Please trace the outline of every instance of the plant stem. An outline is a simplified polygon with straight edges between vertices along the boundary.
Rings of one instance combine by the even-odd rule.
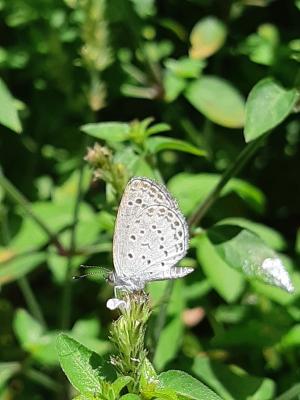
[[[80,203],[82,196],[82,186],[84,167],[84,161],[82,158],[82,162],[80,167],[78,180],[77,193],[73,213],[73,222],[71,230],[70,244],[69,249],[67,263],[67,268],[65,280],[64,287],[62,295],[61,316],[61,329],[68,329],[70,324],[71,311],[72,291],[72,262],[73,256],[76,246],[76,229],[78,221],[78,217],[80,205]]]
[[[23,208],[26,212],[40,227],[47,235],[50,241],[55,245],[57,249],[60,254],[64,254],[64,249],[56,236],[51,230],[37,214],[33,211],[29,201],[26,198],[4,175],[0,171],[0,184],[8,195],[18,204]]]
[[[199,223],[219,197],[220,193],[229,180],[239,172],[256,152],[267,135],[265,134],[246,145],[246,146],[241,152],[232,165],[229,166],[225,171],[216,186],[194,212],[188,220],[188,224],[190,228]],[[174,282],[169,280],[164,292],[163,297],[166,303],[161,306],[159,313],[156,319],[156,325],[157,327],[154,333],[155,344],[157,343],[166,320],[167,314],[167,307],[172,293]]]
[[[215,187],[193,213],[188,220],[188,225],[191,227],[198,224],[206,214],[207,212],[217,200],[222,190],[227,183],[233,176],[237,175],[244,166],[248,161],[256,152],[265,138],[265,134],[257,139],[249,143],[242,151],[236,159],[233,164],[228,167],[223,174],[218,183]]]
[[[35,297],[28,280],[26,276],[25,276],[18,279],[18,284],[21,290],[27,304],[28,308],[33,316],[37,319],[44,328],[46,328],[46,324],[41,310],[39,305]]]
[[[31,368],[26,371],[25,374],[28,378],[34,381],[44,387],[52,391],[57,392],[61,392],[62,388],[62,386],[45,374],[41,372]]]

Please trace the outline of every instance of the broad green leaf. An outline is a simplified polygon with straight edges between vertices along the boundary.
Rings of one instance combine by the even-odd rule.
[[[271,379],[252,376],[249,375],[244,371],[236,367],[229,367],[212,360],[204,356],[202,357],[196,357],[192,367],[192,372],[199,378],[208,385],[225,400],[270,400],[274,399],[275,389],[275,384]]]
[[[194,27],[190,35],[191,47],[189,51],[190,56],[194,59],[204,59],[210,56],[218,51],[222,47],[224,43],[226,38],[227,32],[226,28],[222,21],[212,16],[208,16],[199,21]]]
[[[101,379],[100,372],[102,360],[99,356],[66,334],[59,334],[56,345],[59,359],[62,368],[72,385],[81,393],[89,393],[98,394],[101,390]]]
[[[207,278],[208,278],[211,285],[219,294],[223,299],[229,303],[236,301],[243,291],[245,286],[245,280],[241,273],[237,272],[223,261],[212,244],[208,241],[206,234],[201,234],[195,241],[197,248],[197,257]]]
[[[138,176],[144,176],[152,179],[156,179],[156,177],[155,173],[148,163],[144,158],[141,158],[137,159],[131,170],[133,175]]]
[[[192,78],[199,78],[199,76],[206,64],[205,61],[192,59],[187,57],[183,57],[179,59],[178,60],[172,59],[170,59],[166,60],[165,64],[166,68],[176,76],[179,78],[185,78],[183,79]]]
[[[168,183],[169,190],[173,193],[174,197],[177,199],[184,214],[189,215],[208,195],[216,186],[220,179],[220,175],[205,173],[199,174],[181,173],[174,176]],[[247,182],[233,177],[228,183],[221,192],[220,196],[223,196],[231,192],[235,192],[240,197],[258,211],[263,211],[265,204],[265,198],[263,194],[259,189]]]
[[[0,362],[0,390],[4,387],[7,381],[13,376],[21,370],[21,364],[18,362]]]
[[[26,310],[22,309],[18,309],[16,312],[13,325],[15,333],[24,349],[29,344],[35,343],[42,335],[44,332],[44,330],[40,323],[35,320]]]
[[[135,394],[129,393],[127,394],[126,394],[120,397],[120,400],[141,400],[141,397]]]
[[[129,124],[120,122],[103,122],[101,123],[94,123],[88,124],[81,126],[81,130],[85,133],[91,136],[110,142],[121,142],[129,139],[130,126]]]
[[[21,123],[18,115],[16,107],[15,102],[6,85],[0,77],[0,105],[1,103],[0,112],[0,123],[5,126],[17,133],[22,133],[22,128]]]
[[[268,226],[242,218],[238,218],[232,217],[234,218],[227,218],[217,223],[220,224],[227,224],[239,226],[250,230],[260,237],[263,240],[271,247],[275,250],[280,251],[284,250],[286,248],[287,244],[283,236],[279,232],[272,228]]]
[[[257,138],[278,125],[291,113],[299,97],[299,95],[296,89],[287,90],[282,87],[271,78],[265,78],[257,83],[252,89],[248,97],[246,104],[246,119],[244,133],[246,142],[249,142]]]
[[[203,77],[191,83],[187,88],[185,95],[187,99],[195,108],[209,119],[219,125],[229,128],[240,128],[244,126],[245,114],[245,103],[243,98],[239,92],[232,86],[230,82],[215,76],[203,76]]]
[[[0,263],[1,266],[0,271],[0,284],[4,284],[15,281],[17,279],[25,275],[43,263],[46,259],[46,253],[35,253],[33,254],[25,254],[9,261],[2,263]]]
[[[99,335],[100,331],[100,325],[99,320],[95,317],[91,317],[85,319],[77,320],[74,325],[72,329],[72,333],[75,335],[81,336],[96,337]]]
[[[175,150],[192,154],[200,156],[206,156],[206,151],[202,149],[199,149],[189,143],[182,140],[167,137],[159,136],[147,139],[146,148],[152,153],[157,153],[163,150]]]
[[[234,225],[218,225],[211,228],[207,231],[207,235],[210,241],[223,260],[230,266],[240,271],[246,276],[259,279],[266,283],[279,287],[291,293],[294,289],[288,273],[285,268],[281,260],[274,250],[269,247],[256,235],[250,231]]]
[[[221,400],[221,397],[220,397],[204,384],[198,380],[186,373],[182,371],[174,370],[170,370],[159,375],[159,379],[163,387],[173,389],[180,398],[184,397],[182,398],[197,400]]]

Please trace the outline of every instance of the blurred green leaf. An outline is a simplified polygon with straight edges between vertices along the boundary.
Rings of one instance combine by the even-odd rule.
[[[126,123],[118,122],[103,122],[101,123],[92,123],[81,126],[81,130],[85,133],[98,139],[101,139],[110,142],[120,142],[128,140],[129,136],[130,129],[130,125]]]
[[[18,116],[15,100],[14,100],[7,87],[3,80],[0,77],[0,105],[1,103],[0,112],[0,123],[5,126],[17,133],[22,133],[22,128],[20,120]]]
[[[187,99],[196,109],[213,122],[222,126],[229,128],[240,128],[244,126],[245,116],[245,103],[243,98],[235,87],[234,87],[227,81],[216,76],[203,76],[203,77],[191,83],[187,88],[185,95]]]
[[[227,33],[226,27],[223,22],[216,18],[217,17],[209,16],[202,19],[193,27],[190,37],[191,47],[189,51],[190,56],[194,59],[204,59],[210,56],[218,51],[223,45],[225,41]]]
[[[163,79],[164,87],[164,97],[166,101],[167,102],[171,102],[177,99],[177,98],[183,91],[186,87],[186,81],[181,77],[176,76],[175,74],[169,71],[166,71],[166,72]]]
[[[21,364],[18,362],[0,362],[0,392],[2,388],[3,389],[7,381],[17,373],[19,372],[21,368]]]
[[[127,394],[126,394],[120,397],[120,400],[122,399],[123,400],[141,400],[141,397],[135,394],[129,393]]]
[[[257,138],[278,125],[291,113],[299,97],[299,95],[296,89],[287,90],[283,88],[271,78],[265,78],[257,83],[252,89],[248,97],[246,104],[246,119],[244,133],[246,142],[249,142]]]
[[[46,253],[31,253],[25,254],[17,257],[9,261],[1,263],[0,274],[0,284],[4,284],[12,282],[28,273],[42,264],[46,259]]]
[[[223,224],[227,225],[230,224],[242,227],[247,229],[253,232],[261,238],[264,242],[275,250],[280,251],[284,250],[287,245],[286,241],[283,236],[279,232],[272,228],[268,226],[242,218],[227,218],[217,223],[219,224]]]
[[[177,199],[184,214],[189,215],[194,210],[197,205],[201,203],[216,186],[220,179],[220,175],[216,174],[202,173],[203,174],[180,173],[171,178],[168,184],[169,189],[173,194],[176,199]],[[233,191],[254,208],[259,211],[263,211],[265,204],[265,198],[263,193],[259,189],[247,182],[236,178],[232,178],[223,189],[220,195],[223,196]]]
[[[225,400],[269,400],[274,399],[275,389],[275,383],[270,379],[251,376],[239,368],[232,366],[233,367],[228,367],[206,357],[201,356],[195,358],[192,368],[192,372],[209,386]]]
[[[269,247],[255,234],[240,227],[232,225],[218,225],[211,228],[207,231],[207,235],[210,241],[223,260],[230,266],[240,271],[246,276],[260,279],[266,283],[279,287],[289,292],[293,292],[293,287],[288,273],[278,255]]]
[[[101,392],[101,378],[100,371],[102,363],[102,359],[96,354],[66,334],[60,334],[57,338],[56,346],[61,367],[71,383],[79,392],[95,394]]]
[[[206,156],[206,151],[202,149],[199,149],[189,143],[182,140],[167,137],[159,136],[155,136],[157,137],[149,138],[146,142],[146,148],[152,153],[157,153],[163,150],[175,150],[192,154],[200,156]]]
[[[300,346],[300,324],[295,324],[282,338],[280,342],[280,346],[285,350],[289,348],[293,348],[298,347]]]
[[[202,234],[196,238],[197,257],[207,278],[208,278],[211,285],[219,294],[224,300],[230,303],[236,301],[243,291],[245,286],[245,280],[241,273],[234,270],[223,261],[212,244],[209,241],[206,234]]]
[[[30,315],[26,310],[22,309],[17,309],[14,320],[14,331],[20,342],[25,349],[28,344],[35,343],[42,335],[44,332],[44,328],[32,317]]]
[[[221,398],[209,388],[201,382],[196,379],[188,374],[182,371],[174,370],[169,370],[171,371],[164,372],[159,375],[159,379],[163,387],[173,389],[180,398],[188,399],[201,400],[221,400]]]
[[[201,60],[199,60],[191,59],[187,57],[183,57],[181,58],[176,60],[174,59],[170,59],[166,60],[165,64],[166,68],[176,76],[179,78],[185,78],[183,79],[194,78],[199,78],[199,76],[202,70],[205,66],[205,62]]]

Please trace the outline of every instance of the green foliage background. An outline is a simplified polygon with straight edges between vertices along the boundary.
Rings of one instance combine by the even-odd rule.
[[[240,0],[230,1],[196,0],[183,1],[125,0],[1,0],[0,5],[1,20],[0,82],[0,399],[62,399],[75,397],[60,367],[56,346],[57,334],[63,332],[70,336],[60,336],[60,357],[69,349],[88,359],[97,353],[107,359],[113,350],[107,334],[114,315],[104,305],[113,292],[104,281],[91,278],[76,283],[70,280],[82,263],[112,268],[111,244],[117,204],[130,176],[141,175],[165,182],[191,224],[191,249],[181,265],[196,267],[193,274],[171,286],[166,282],[151,284],[149,289],[154,307],[147,335],[149,354],[163,387],[174,391],[138,393],[144,398],[219,398],[228,399],[291,400],[299,396],[300,292],[299,258],[300,246],[299,224],[300,184],[299,62],[300,58],[300,0]],[[289,272],[295,291],[287,294],[289,287],[260,269],[265,258],[275,258]],[[123,378],[107,390],[111,399],[124,395],[131,379]],[[83,368],[92,368],[90,377],[98,389],[100,372],[87,362]],[[89,381],[83,382],[75,367],[76,379],[86,388]],[[93,147],[95,142],[106,147]]]

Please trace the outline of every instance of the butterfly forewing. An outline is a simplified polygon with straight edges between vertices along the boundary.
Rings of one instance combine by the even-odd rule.
[[[133,178],[128,184],[123,195],[119,209],[116,224],[113,250],[114,264],[117,275],[131,276],[136,275],[149,281],[152,275],[155,280],[159,274],[163,275],[165,271],[169,271],[171,267],[177,263],[186,253],[188,246],[188,230],[184,218],[178,208],[176,203],[169,194],[166,188],[146,178]]]

